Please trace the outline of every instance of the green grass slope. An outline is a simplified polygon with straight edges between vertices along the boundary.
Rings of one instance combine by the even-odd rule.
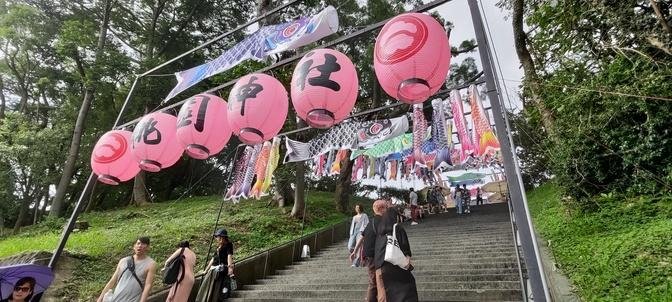
[[[642,197],[635,199],[623,199],[610,196],[604,196],[594,199],[600,210],[593,213],[570,213],[562,203],[559,187],[552,183],[548,183],[528,193],[531,213],[537,230],[545,240],[551,240],[551,249],[557,261],[579,290],[580,296],[586,301],[672,301],[672,196],[663,198]]]
[[[197,264],[198,271],[203,268],[207,251],[220,203],[220,197],[197,197],[174,202],[165,202],[141,208],[131,207],[122,210],[84,214],[79,218],[89,222],[91,226],[87,231],[75,233],[71,235],[66,247],[68,253],[77,259],[73,272],[73,277],[68,279],[61,295],[68,301],[92,301],[94,296],[98,295],[111,275],[119,258],[132,254],[132,244],[138,235],[146,235],[151,237],[151,247],[150,256],[162,266],[165,260],[175,249],[175,245],[182,240],[190,240],[193,248],[199,258]],[[225,203],[220,224],[228,230],[236,248],[235,259],[241,259],[300,236],[301,230],[301,221],[289,218],[278,207],[266,207],[267,200],[255,201],[249,200],[234,205],[230,202]],[[18,235],[0,239],[0,258],[31,251],[52,251],[58,242],[62,224],[54,223],[30,228]],[[347,216],[334,210],[333,193],[323,192],[308,192],[307,197],[307,216],[305,234],[340,221]],[[156,279],[154,290],[160,287],[160,281]],[[364,202],[363,199],[354,198],[353,202]],[[365,207],[370,209],[370,202]]]

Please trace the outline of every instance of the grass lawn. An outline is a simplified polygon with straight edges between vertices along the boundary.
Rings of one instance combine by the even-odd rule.
[[[83,214],[80,219],[88,221],[91,226],[87,231],[71,234],[66,249],[70,255],[78,259],[71,278],[67,282],[61,294],[65,301],[92,301],[94,296],[98,295],[111,275],[119,258],[132,254],[132,244],[138,235],[146,235],[151,237],[151,249],[150,254],[161,266],[165,260],[175,249],[175,245],[182,240],[189,240],[198,257],[197,268],[202,269],[206,262],[205,258],[221,200],[219,196],[186,199],[175,202],[160,203],[141,208],[129,207],[121,210]],[[288,218],[288,214],[283,214],[278,207],[266,207],[266,200],[258,201],[242,201],[238,204],[225,203],[220,224],[227,229],[231,238],[234,242],[236,254],[235,259],[241,259],[300,236],[301,230],[301,221]],[[21,234],[0,239],[0,258],[31,251],[51,251],[56,247],[64,220],[56,222],[46,223],[24,230]],[[307,216],[305,234],[338,222],[348,216],[336,212],[333,200],[333,192],[308,192],[307,197]],[[370,202],[354,197],[352,202],[364,202],[370,213]],[[160,280],[155,280],[155,289],[160,288]]]
[[[634,199],[626,199],[604,196],[593,199],[601,210],[591,213],[570,213],[561,202],[560,189],[553,183],[548,183],[528,193],[530,208],[537,231],[547,240],[551,241],[551,250],[563,270],[578,288],[581,298],[587,301],[672,301],[672,196],[660,197],[641,197]]]

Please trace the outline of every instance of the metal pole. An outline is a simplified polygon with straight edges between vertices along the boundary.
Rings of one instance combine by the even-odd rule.
[[[97,176],[93,173],[91,173],[88,178],[83,190],[79,197],[74,209],[61,234],[57,247],[54,251],[48,265],[53,271],[64,249],[70,234],[74,228],[74,225],[77,219],[87,197],[93,189]],[[111,129],[115,129],[119,123],[134,91],[140,77],[137,75],[134,81],[116,119],[115,123]]]
[[[510,130],[506,122],[506,117],[502,109],[499,95],[496,89],[488,44],[485,34],[481,16],[477,0],[467,0],[469,5],[480,56],[486,80],[487,93],[490,100],[496,129],[499,135],[505,171],[509,185],[511,200],[520,234],[522,247],[535,301],[551,301],[541,261],[533,227],[531,221],[518,165],[514,155]]]

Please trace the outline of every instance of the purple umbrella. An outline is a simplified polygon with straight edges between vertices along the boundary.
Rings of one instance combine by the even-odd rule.
[[[49,267],[32,264],[22,264],[18,265],[0,267],[0,299],[7,298],[12,293],[17,281],[24,277],[33,277],[36,281],[35,287],[33,293],[34,296],[39,293],[45,291],[54,279],[54,275]]]

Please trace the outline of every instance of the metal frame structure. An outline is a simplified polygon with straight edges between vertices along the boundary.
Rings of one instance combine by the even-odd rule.
[[[486,84],[486,92],[490,101],[496,130],[499,135],[505,171],[507,178],[515,220],[521,234],[520,238],[535,301],[550,301],[550,297],[530,216],[522,184],[519,166],[514,154],[515,147],[512,140],[508,120],[502,109],[503,107],[495,80],[496,73],[491,64],[491,57],[489,45],[487,41],[477,0],[467,0],[469,5],[483,68],[484,81],[475,78],[475,82]],[[124,128],[138,122],[140,118],[119,125],[127,106],[130,101],[139,79],[172,63],[187,55],[199,50],[228,36],[301,0],[292,0],[258,17],[253,19],[238,27],[208,41],[184,53],[141,74],[137,75],[120,110],[112,129]],[[71,215],[63,230],[61,237],[49,263],[49,267],[54,269],[62,253],[66,243],[87,197],[91,192],[96,179],[95,174],[91,173],[79,197]],[[343,42],[360,37],[369,32],[380,29],[389,19],[368,26],[365,28],[322,45],[319,47],[332,47]],[[306,51],[261,69],[255,72],[266,72],[292,63],[302,58]],[[436,0],[419,7],[409,12],[424,12],[437,7],[453,0]],[[399,102],[354,114],[350,118],[369,114],[403,105]],[[213,92],[230,87],[236,82],[233,80],[210,89],[205,92]],[[284,136],[304,131],[311,128],[306,127],[279,134]],[[182,100],[159,110],[164,110],[174,108],[182,104],[187,100]],[[469,83],[463,87],[454,87],[450,89],[460,89],[475,83]],[[436,95],[443,95],[450,90],[443,90]]]
[[[293,0],[285,4],[236,28],[178,56],[136,77],[132,85],[117,117],[112,129],[120,129],[137,123],[141,117],[121,125],[119,125],[139,79],[143,76],[147,75],[185,56],[224,38],[229,35],[244,28],[253,23],[263,19],[280,10],[300,0]],[[72,213],[61,234],[57,248],[55,249],[49,263],[49,267],[54,269],[64,249],[69,236],[74,228],[74,225],[85,203],[86,197],[91,193],[95,180],[95,174],[91,172],[84,187],[76,203]],[[372,31],[380,28],[390,19],[386,19],[346,36],[339,38],[320,47],[330,47],[355,38]],[[255,72],[266,72],[271,70],[291,63],[300,59],[305,54],[303,53],[284,60]],[[453,0],[436,0],[412,10],[414,12],[423,12]],[[234,80],[224,84],[208,90],[207,92],[213,92],[232,85],[236,82]],[[181,101],[159,110],[164,110],[176,107],[184,103],[186,100]]]
[[[508,118],[502,109],[504,107],[495,81],[496,73],[492,66],[492,58],[489,43],[486,37],[479,6],[477,0],[467,0],[469,5],[485,78],[488,97],[490,101],[496,129],[499,137],[505,172],[513,209],[515,221],[519,228],[520,237],[534,301],[551,301],[550,294],[543,269],[538,246],[529,210],[518,162],[515,156],[515,146],[513,142]]]

